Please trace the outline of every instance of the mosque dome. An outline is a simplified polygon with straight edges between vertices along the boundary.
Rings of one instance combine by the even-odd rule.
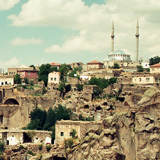
[[[130,57],[131,56],[124,51],[122,50],[116,50],[114,51],[109,53],[108,56],[103,60],[106,61],[131,61]]]

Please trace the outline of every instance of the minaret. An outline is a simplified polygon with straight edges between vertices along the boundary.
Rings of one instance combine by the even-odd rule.
[[[136,54],[135,61],[138,62],[138,58],[139,46],[139,24],[137,19],[136,33],[135,35],[136,39]]]
[[[114,22],[112,22],[112,28],[111,41],[111,52],[115,51],[114,50],[114,36],[115,38],[114,31]]]

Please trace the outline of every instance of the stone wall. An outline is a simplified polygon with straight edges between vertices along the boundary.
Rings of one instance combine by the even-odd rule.
[[[70,133],[71,133],[73,128],[74,129],[77,131],[77,135],[79,139],[83,139],[84,135],[85,137],[86,132],[90,130],[97,129],[102,125],[102,122],[98,122],[90,121],[91,122],[83,121],[75,121],[63,120],[61,121],[57,121],[56,124],[56,131],[55,135],[56,139],[56,144],[63,144],[65,139],[71,138],[72,137]]]

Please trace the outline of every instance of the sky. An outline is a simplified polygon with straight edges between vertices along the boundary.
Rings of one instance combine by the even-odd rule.
[[[111,50],[111,29],[112,23],[114,20],[115,34],[115,50],[118,49],[124,50],[131,55],[132,60],[135,60],[136,44],[136,38],[135,38],[137,18],[139,22],[139,31],[140,35],[139,40],[139,55],[143,60],[147,60],[152,57],[156,56],[160,56],[160,17],[159,19],[160,12],[160,0],[0,0],[0,68],[15,67],[22,65],[39,65],[53,62],[64,63],[81,62],[86,63],[93,60],[103,61],[110,52]]]

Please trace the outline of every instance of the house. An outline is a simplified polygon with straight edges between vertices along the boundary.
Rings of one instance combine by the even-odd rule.
[[[102,122],[88,121],[78,121],[64,120],[60,120],[62,121],[58,121],[56,122],[55,131],[55,143],[58,144],[63,144],[65,140],[72,137],[71,135],[72,135],[71,133],[73,129],[76,130],[77,134],[75,135],[80,139],[84,138],[85,135],[87,131],[93,129],[95,130],[99,128],[102,124]]]
[[[152,65],[150,67],[150,73],[158,73],[159,75],[160,71],[160,63]]]
[[[53,132],[47,131],[30,130],[19,130],[15,129],[9,130],[5,129],[1,129],[0,132],[0,137],[5,144],[10,145],[16,145],[26,143],[36,143],[51,144],[51,133]]]
[[[155,77],[153,75],[149,74],[140,74],[142,75],[137,75],[132,78],[132,83],[135,84],[154,84],[155,82]]]
[[[92,61],[87,63],[87,70],[92,70],[99,69],[103,69],[104,64],[96,60]]]
[[[19,70],[18,69],[17,74],[19,74],[21,78],[35,79],[39,78],[38,77],[37,71],[38,72],[37,70]]]
[[[60,72],[56,72],[54,71],[48,74],[48,88],[50,89],[57,88],[58,84],[59,86],[60,80]],[[56,87],[55,88],[55,86],[56,86]]]
[[[60,64],[56,62],[52,62],[50,63],[51,67],[57,67],[57,69],[59,69],[61,65],[62,64]]]
[[[14,85],[14,76],[6,75],[0,75],[0,86],[13,85]]]
[[[8,71],[8,75],[15,75],[19,72],[17,71],[24,71],[22,70],[28,71],[32,71],[35,69],[33,67],[29,67],[24,65],[20,65],[22,66],[9,68],[7,69]]]

